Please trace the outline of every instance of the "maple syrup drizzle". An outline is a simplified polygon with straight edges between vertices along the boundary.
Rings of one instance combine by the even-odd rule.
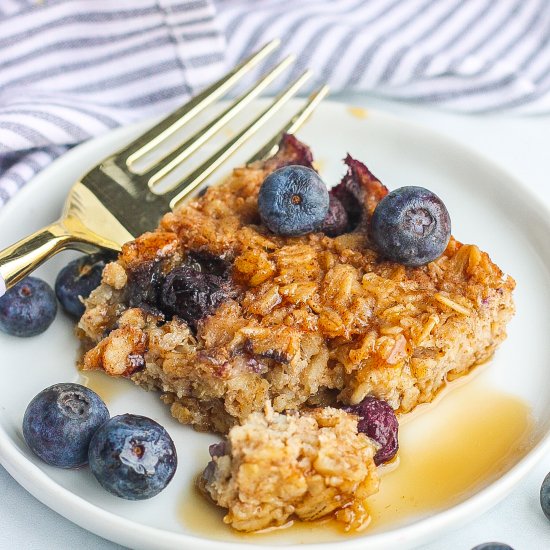
[[[127,389],[131,383],[129,380],[114,378],[109,376],[102,371],[86,371],[79,373],[79,378],[76,382],[87,387],[99,395],[104,402],[108,404]]]
[[[343,537],[362,536],[407,524],[431,515],[454,505],[492,483],[529,450],[532,421],[529,406],[518,397],[500,392],[487,386],[479,380],[466,376],[463,383],[459,380],[453,382],[439,394],[433,403],[417,407],[416,412],[400,418],[400,449],[396,461],[381,468],[380,491],[368,499],[372,521],[366,530],[354,535],[345,533],[338,523],[330,519],[313,523],[295,522],[289,527],[264,533],[239,534],[222,522],[225,511],[213,505],[194,487],[183,496],[177,514],[186,531],[212,539],[302,543],[338,541]]]
[[[361,107],[353,106],[349,106],[347,109],[350,114],[354,117],[360,119],[364,119],[368,118],[368,113],[367,109]]]

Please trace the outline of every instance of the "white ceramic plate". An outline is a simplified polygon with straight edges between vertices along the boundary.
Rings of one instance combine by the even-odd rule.
[[[191,493],[192,480],[208,461],[208,444],[216,440],[215,436],[197,433],[176,423],[155,394],[147,394],[126,381],[95,377],[90,384],[105,398],[112,414],[132,412],[150,416],[166,426],[176,442],[180,462],[177,474],[167,489],[152,501],[128,502],[104,493],[87,469],[76,471],[57,470],[42,463],[29,453],[21,435],[21,422],[27,403],[42,389],[56,382],[83,381],[74,367],[77,349],[71,322],[61,313],[46,333],[28,340],[0,335],[2,382],[0,386],[0,461],[25,488],[51,508],[90,531],[131,548],[191,548],[196,549],[241,548],[245,545],[294,547],[305,542],[309,548],[327,548],[337,542],[340,548],[407,548],[436,536],[442,529],[468,521],[504,497],[550,446],[550,371],[547,360],[550,355],[550,288],[547,283],[550,263],[547,241],[550,230],[550,215],[520,183],[477,154],[448,139],[427,130],[380,113],[357,113],[340,104],[325,102],[299,136],[312,147],[327,183],[336,183],[343,170],[340,159],[348,152],[367,163],[374,173],[391,188],[407,185],[422,185],[436,191],[445,201],[452,217],[455,237],[464,242],[472,242],[489,251],[494,261],[518,281],[515,297],[518,312],[509,329],[509,337],[481,375],[471,382],[479,391],[528,404],[532,420],[528,436],[500,468],[458,488],[453,499],[422,507],[398,520],[375,523],[361,537],[349,537],[318,527],[280,531],[268,536],[237,536],[221,525],[220,516]],[[33,180],[0,213],[0,247],[5,246],[56,218],[72,181],[100,159],[131,139],[148,125],[142,124],[113,132],[70,151]],[[430,416],[430,409],[409,424],[407,441],[425,439],[434,433],[427,418],[458,416],[440,407],[440,414]],[[53,284],[57,271],[68,261],[71,253],[63,253],[38,271],[40,275]],[[469,401],[463,397],[458,406],[468,409]],[[478,443],[483,454],[484,441]]]

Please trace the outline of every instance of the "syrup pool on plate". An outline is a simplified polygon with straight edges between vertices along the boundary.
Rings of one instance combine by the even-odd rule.
[[[83,371],[79,373],[78,378],[76,382],[87,387],[99,395],[104,402],[108,405],[117,397],[131,386],[131,381],[123,379],[111,377],[105,374],[105,372],[97,370],[99,371]]]
[[[435,403],[421,406],[415,412],[400,419],[400,448],[396,462],[382,468],[380,491],[369,498],[368,503],[372,518],[368,528],[355,535],[346,534],[336,522],[329,520],[311,523],[297,521],[289,528],[254,534],[238,534],[221,522],[225,512],[210,503],[193,487],[183,493],[178,514],[185,531],[204,537],[223,540],[244,540],[259,543],[281,541],[297,543],[334,541],[351,536],[363,536],[410,523],[446,509],[476,493],[506,472],[510,466],[527,453],[530,447],[531,413],[528,405],[518,397],[491,388],[479,375],[474,378],[470,375],[449,385],[438,397]]]
[[[368,118],[368,111],[364,108],[356,106],[349,106],[348,108],[348,112],[354,117],[360,119],[364,119]]]

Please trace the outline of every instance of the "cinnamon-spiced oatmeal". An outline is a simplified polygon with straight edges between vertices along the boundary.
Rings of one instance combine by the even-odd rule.
[[[275,413],[312,407],[356,404],[369,395],[385,400],[400,414],[411,410],[418,404],[431,401],[447,380],[466,374],[472,367],[489,359],[506,335],[506,325],[513,314],[512,292],[515,285],[476,245],[464,245],[452,237],[440,258],[420,267],[409,267],[380,258],[369,241],[367,228],[371,214],[388,190],[361,162],[347,157],[347,173],[332,193],[346,210],[349,225],[344,233],[332,238],[320,231],[297,237],[277,236],[262,225],[257,206],[258,191],[266,176],[283,165],[313,166],[310,150],[292,136],[286,136],[277,155],[264,162],[235,169],[225,182],[163,217],[158,228],[125,245],[117,261],[107,265],[101,285],[90,295],[78,329],[86,350],[81,362],[82,369],[102,369],[109,375],[127,377],[148,390],[158,390],[177,419],[198,429],[225,433],[271,402]]]

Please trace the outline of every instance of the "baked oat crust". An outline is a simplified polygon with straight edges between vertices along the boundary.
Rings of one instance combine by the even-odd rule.
[[[408,412],[418,404],[431,401],[447,380],[466,374],[471,368],[489,359],[506,336],[506,325],[514,313],[512,294],[515,284],[475,245],[463,245],[452,237],[442,257],[424,267],[412,268],[381,260],[370,246],[367,235],[368,217],[387,190],[362,163],[347,157],[348,172],[334,192],[351,214],[352,231],[332,239],[320,232],[292,238],[274,235],[261,225],[256,204],[259,187],[268,173],[283,165],[300,163],[310,166],[312,159],[308,149],[294,138],[287,135],[276,158],[236,169],[224,184],[209,188],[205,194],[163,217],[158,228],[125,245],[119,259],[105,269],[102,285],[91,294],[78,329],[86,350],[81,363],[83,369],[104,369],[109,375],[129,377],[144,388],[160,391],[177,419],[200,429],[225,433],[270,402],[277,413],[317,405],[356,404],[369,394],[387,401],[397,412]],[[229,277],[230,295],[214,312],[197,323],[196,330],[177,317],[167,318],[157,308],[131,302],[136,285],[146,297],[151,280],[184,263],[191,252],[223,259],[231,268]]]

